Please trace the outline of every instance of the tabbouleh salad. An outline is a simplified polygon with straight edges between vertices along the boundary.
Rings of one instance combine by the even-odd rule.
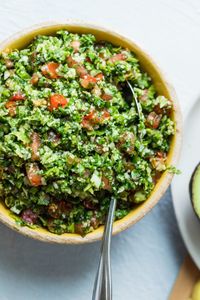
[[[17,222],[21,225],[46,227],[50,232],[58,234],[75,232],[84,235],[104,224],[111,197],[117,197],[117,207],[114,219],[121,219],[140,203],[146,200],[163,172],[169,168],[166,164],[166,160],[170,145],[170,140],[175,130],[175,125],[171,118],[172,102],[161,95],[157,94],[151,79],[141,68],[137,58],[132,52],[104,41],[97,41],[93,34],[76,34],[59,30],[55,36],[37,36],[27,48],[1,53],[0,60],[0,190],[1,200],[11,211]],[[138,118],[135,102],[126,99],[127,81],[131,84],[140,106],[142,118]]]

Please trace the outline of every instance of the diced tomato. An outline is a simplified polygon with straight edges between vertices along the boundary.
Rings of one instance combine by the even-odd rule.
[[[110,182],[108,178],[104,176],[102,176],[103,185],[103,189],[106,190],[111,191],[112,188]]]
[[[37,221],[38,217],[36,213],[34,213],[31,209],[27,209],[23,211],[21,216],[24,221],[30,224],[35,224]]]
[[[110,118],[110,113],[106,110],[104,110],[101,115],[102,116],[98,116],[96,112],[94,111],[92,111],[88,114],[83,117],[82,123],[81,123],[83,128],[85,128],[89,130],[92,130],[94,125],[97,124],[102,124],[105,120]]]
[[[72,57],[73,56],[68,56],[67,59],[68,66],[71,68],[72,67],[78,64],[77,63]]]
[[[161,108],[159,104],[154,107],[154,112],[157,114],[163,114],[165,111],[165,109]]]
[[[90,63],[92,63],[91,59],[88,57],[86,57],[85,60]]]
[[[39,155],[38,152],[41,142],[40,143],[40,138],[38,134],[39,133],[33,132],[32,137],[31,135],[32,142],[30,146],[32,151],[32,160],[37,160],[39,159]]]
[[[104,110],[100,118],[100,122],[104,122],[102,121],[106,120],[110,119],[110,113],[106,110]]]
[[[96,112],[92,111],[90,113],[84,116],[84,119],[87,120],[91,120],[95,117],[95,113]]]
[[[120,137],[118,145],[119,149],[120,148],[130,155],[132,155],[134,153],[135,143],[135,138],[134,133],[130,132],[126,132],[124,133],[120,136]],[[129,145],[126,145],[127,144]]]
[[[75,40],[71,42],[71,45],[74,50],[74,52],[78,52],[80,47],[80,41],[76,40]]]
[[[85,67],[80,65],[78,65],[75,67],[76,71],[77,75],[78,75],[82,78],[84,78],[85,74],[86,76],[88,72],[87,71]]]
[[[93,128],[92,124],[88,121],[83,119],[81,123],[83,128],[90,130],[94,129]]]
[[[146,121],[146,125],[151,128],[156,129],[159,127],[160,121],[162,117],[163,116],[156,114],[154,111],[150,113],[147,117]]]
[[[89,114],[84,116],[82,120],[82,124],[81,122],[83,128],[85,128],[89,130],[92,130],[93,129],[93,125],[97,122],[95,122],[96,118],[96,115],[94,111],[91,111]]]
[[[69,101],[70,100],[62,95],[58,94],[53,94],[55,95],[51,95],[50,100],[50,106],[49,108],[51,111],[58,108],[59,106],[64,107],[68,104]]]
[[[29,181],[32,186],[38,186],[42,185],[42,177],[39,173],[38,175],[39,169],[39,168],[37,164],[35,163],[31,163],[27,168],[26,173],[27,171],[27,176]]]
[[[71,211],[73,207],[71,203],[69,202],[63,201],[65,200],[62,200],[58,202],[53,202],[49,204],[48,208],[48,212],[51,217],[56,218],[56,219],[61,217]]]
[[[85,75],[81,80],[80,82],[82,87],[88,89],[88,88],[92,88],[95,84],[97,81],[98,80],[94,77],[90,75]]]
[[[109,119],[110,117],[110,113],[106,110],[105,109],[102,115],[104,119]]]
[[[33,75],[30,81],[32,85],[36,85],[37,84],[39,80],[39,76],[37,74],[33,74]]]
[[[113,98],[112,95],[111,95],[104,93],[101,95],[101,97],[103,100],[108,101],[112,99]]]
[[[83,77],[88,74],[87,70],[86,69],[83,65],[78,64],[72,57],[73,56],[68,56],[67,58],[67,62],[69,67],[72,68],[72,67],[76,69],[76,70],[77,76],[78,74],[81,78],[85,78]]]
[[[42,69],[42,74],[46,77],[52,79],[56,79],[60,77],[57,72],[58,66],[59,68],[59,64],[54,62],[50,62],[48,63],[43,66],[42,65],[41,71]]]
[[[120,54],[116,54],[112,56],[109,60],[109,62],[113,63],[117,61],[126,60],[127,57],[126,56],[124,53],[118,53]]]
[[[8,110],[9,111],[9,115],[12,117],[16,115],[16,105],[15,101],[10,101],[6,102],[5,106]]]
[[[100,81],[104,79],[104,75],[101,73],[100,73],[95,76],[95,77],[97,81]]]
[[[20,101],[25,100],[25,95],[21,94],[23,93],[18,92],[14,94],[13,94],[10,99],[10,101]]]
[[[166,158],[166,153],[161,151],[157,151],[156,154],[157,157],[160,158]]]

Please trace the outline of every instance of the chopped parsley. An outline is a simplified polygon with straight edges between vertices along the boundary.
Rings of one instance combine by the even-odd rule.
[[[170,140],[174,133],[175,124],[171,118],[172,102],[162,95],[158,95],[150,78],[140,67],[139,61],[131,51],[104,41],[97,41],[93,34],[75,34],[60,30],[55,36],[37,36],[26,49],[14,50],[9,53],[3,52],[0,57],[0,186],[1,200],[14,213],[18,224],[32,226],[41,226],[56,234],[68,232],[86,234],[104,223],[110,200],[114,196],[117,200],[116,219],[122,218],[138,205],[146,200],[163,172],[169,168],[166,164],[166,160],[170,145]],[[140,104],[143,118],[142,124],[139,120],[134,100],[128,97],[128,80],[131,84]]]

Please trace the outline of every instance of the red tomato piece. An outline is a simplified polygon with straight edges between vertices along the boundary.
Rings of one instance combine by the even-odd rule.
[[[81,80],[80,82],[82,87],[86,89],[93,87],[97,81],[98,80],[94,77],[90,75],[85,75]]]
[[[84,78],[85,74],[86,76],[88,72],[87,71],[85,67],[80,65],[78,65],[75,67],[76,71],[77,75],[78,75],[82,78]]]
[[[94,129],[93,128],[92,124],[88,121],[83,119],[81,123],[83,128],[90,130]]]
[[[76,69],[76,70],[77,76],[78,74],[81,78],[85,78],[83,77],[88,74],[88,73],[85,67],[77,63],[72,57],[73,56],[68,56],[67,58],[67,62],[69,67],[72,68],[72,67]]]
[[[25,100],[25,95],[21,94],[23,93],[18,92],[14,94],[13,94],[10,99],[10,101],[18,101]]]
[[[8,110],[9,111],[9,115],[12,117],[16,115],[16,105],[15,101],[10,101],[6,102],[5,106]]]
[[[39,155],[38,152],[41,142],[40,143],[40,138],[38,134],[39,133],[33,132],[32,137],[31,135],[32,142],[30,146],[32,151],[32,160],[37,160],[39,159]]]
[[[97,81],[100,81],[104,79],[104,75],[101,73],[100,73],[95,76],[95,77]]]
[[[33,75],[30,81],[32,85],[36,85],[38,83],[39,79],[38,75],[37,74],[33,74]]]
[[[109,62],[113,63],[117,61],[126,60],[127,57],[126,56],[124,53],[118,53],[120,54],[116,54],[112,56],[109,60]]]
[[[78,52],[80,47],[80,41],[76,40],[75,40],[71,42],[71,46],[74,50],[74,52]]]
[[[35,163],[31,163],[27,169],[26,172],[27,172],[27,176],[29,181],[32,186],[38,186],[42,185],[42,177],[39,173],[38,175],[39,169],[39,168],[37,164]]]
[[[112,95],[110,95],[105,93],[104,92],[101,96],[102,99],[106,101],[108,101],[112,99]]]
[[[109,119],[110,117],[110,113],[106,110],[104,110],[102,116],[103,119]]]
[[[49,109],[52,111],[53,109],[57,109],[59,106],[64,107],[68,104],[69,101],[70,100],[62,95],[58,94],[53,94],[55,95],[51,95],[50,100],[50,105]]]
[[[105,109],[102,113],[101,117],[99,119],[99,123],[104,123],[104,121],[110,119],[110,113],[106,110]]]
[[[132,155],[134,153],[135,143],[135,137],[133,133],[131,132],[125,132],[120,136],[119,140],[118,147],[123,150],[130,155]],[[129,144],[129,146],[128,147],[124,147],[126,144],[127,141]]]
[[[48,208],[48,212],[51,217],[56,219],[61,217],[71,211],[73,207],[72,204],[63,200],[62,200],[58,202],[53,202],[49,204]]]
[[[90,63],[92,63],[91,59],[88,57],[86,57],[85,60]]]
[[[156,129],[159,127],[160,121],[162,117],[163,116],[156,114],[154,111],[150,113],[147,117],[146,121],[146,125],[151,128]]]
[[[56,79],[60,77],[57,72],[58,66],[59,68],[59,64],[54,62],[50,62],[48,63],[43,66],[42,65],[41,71],[42,69],[42,74],[46,77],[52,79]]]
[[[68,56],[67,59],[68,66],[71,68],[72,67],[78,64],[77,63],[72,57],[73,56]]]
[[[110,191],[112,190],[112,189],[109,179],[107,177],[103,176],[102,178],[103,184],[103,189]]]
[[[159,158],[166,158],[166,153],[161,151],[157,151],[156,156]]]
[[[90,113],[84,116],[84,119],[87,120],[91,120],[95,117],[95,113],[96,112],[92,111]]]
[[[110,118],[110,113],[106,110],[104,110],[101,115],[100,118],[95,111],[92,111],[88,114],[83,117],[82,123],[81,123],[83,128],[85,128],[89,130],[92,130],[94,125],[96,124],[100,124],[104,122],[105,120]]]
[[[93,126],[96,122],[95,123],[96,119],[96,115],[94,111],[91,111],[89,114],[84,116],[81,125],[82,123],[82,127],[88,129],[88,130],[92,130],[93,128]]]

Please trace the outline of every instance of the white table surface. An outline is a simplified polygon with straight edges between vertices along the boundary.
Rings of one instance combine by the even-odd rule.
[[[56,0],[0,0],[0,41],[12,34],[33,24],[50,20],[80,19],[112,28],[130,37],[147,51],[159,64],[175,87],[185,116],[190,106],[200,96],[200,0],[194,0],[109,0]],[[21,236],[0,224],[0,300],[52,300],[91,300],[92,287],[98,259],[99,243],[82,246],[69,246],[47,245]],[[172,206],[169,190],[156,208],[134,227],[113,238],[112,256],[113,270],[114,300],[166,300],[184,256],[185,250],[178,231]]]

